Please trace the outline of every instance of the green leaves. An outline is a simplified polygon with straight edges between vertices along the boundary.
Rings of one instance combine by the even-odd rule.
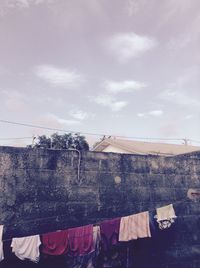
[[[47,149],[45,148],[60,149],[75,149],[81,151],[87,151],[89,150],[89,146],[84,136],[83,136],[78,133],[73,134],[71,133],[66,133],[62,135],[61,135],[57,133],[54,133],[50,136],[52,137],[47,137],[46,135],[38,136],[38,140],[34,146],[34,147],[38,148],[42,148]]]

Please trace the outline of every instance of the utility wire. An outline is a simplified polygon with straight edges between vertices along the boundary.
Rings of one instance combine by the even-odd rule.
[[[20,140],[27,139],[31,139],[34,137],[12,137],[14,138],[10,137],[8,138],[0,138],[0,140]]]
[[[74,133],[72,134],[80,133],[85,135],[94,136],[105,136],[105,133],[98,133],[82,132],[70,130],[68,130],[56,128],[47,127],[39,125],[31,124],[24,123],[11,121],[0,119],[0,122],[9,124],[22,126],[26,127],[43,129],[53,131],[57,131],[67,133]],[[106,134],[106,136],[113,136],[117,138],[131,139],[140,140],[145,140],[170,141],[183,141],[186,139],[182,138],[162,138],[138,137],[128,136],[118,135],[114,135]],[[191,141],[193,140],[187,139],[187,141]],[[200,141],[194,141],[199,143],[200,143]]]
[[[197,143],[200,143],[200,141],[195,140],[191,139],[189,139],[189,141]]]

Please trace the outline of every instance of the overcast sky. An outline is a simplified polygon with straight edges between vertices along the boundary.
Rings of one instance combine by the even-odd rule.
[[[82,132],[101,133],[111,135],[121,135],[137,137],[185,138],[200,140],[200,0],[61,0],[0,0],[0,119]],[[30,128],[0,123],[0,144],[8,144],[27,143],[27,141],[3,140],[3,138],[24,137],[41,134],[51,134],[51,132],[35,128]]]

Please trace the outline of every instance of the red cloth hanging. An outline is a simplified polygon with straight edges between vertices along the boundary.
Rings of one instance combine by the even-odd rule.
[[[42,235],[42,252],[48,255],[62,255],[67,253],[68,247],[68,232],[67,230],[63,230],[61,231],[53,232],[45,234]]]

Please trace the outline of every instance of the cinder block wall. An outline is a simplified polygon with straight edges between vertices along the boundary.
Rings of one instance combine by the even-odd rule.
[[[5,147],[0,147],[0,224],[5,224],[4,233],[4,239],[16,236],[23,236],[83,225],[89,223],[95,223],[104,219],[127,215],[147,210],[153,211],[157,207],[171,203],[175,203],[175,207],[178,218],[176,225],[173,229],[173,233],[168,232],[160,241],[162,246],[157,247],[157,254],[160,267],[168,268],[177,267],[200,268],[200,202],[193,202],[187,198],[187,192],[189,188],[200,188],[200,152],[173,157],[129,155],[121,154],[88,152],[82,153],[79,173],[78,168],[79,158],[77,152],[61,150],[46,150]],[[179,199],[184,202],[176,203]]]

